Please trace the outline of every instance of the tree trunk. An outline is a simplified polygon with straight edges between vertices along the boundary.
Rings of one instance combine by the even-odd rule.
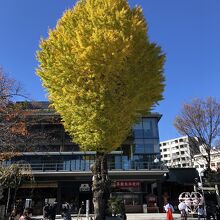
[[[12,208],[14,208],[16,204],[16,198],[18,187],[15,187],[14,194],[12,202]]]
[[[211,171],[211,147],[207,147],[206,151],[207,155],[206,157],[205,155],[205,158],[207,162],[207,170],[210,171]]]
[[[209,150],[208,155],[208,169],[211,170],[211,152]]]
[[[92,187],[93,195],[93,202],[94,208],[95,220],[104,220],[106,215],[107,215],[108,210],[108,202],[110,195],[110,181],[108,175],[107,155],[106,154],[97,152],[96,157],[95,163],[93,165],[91,169],[93,174],[93,183]]]

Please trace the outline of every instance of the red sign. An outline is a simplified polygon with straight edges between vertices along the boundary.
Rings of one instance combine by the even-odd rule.
[[[126,187],[132,187],[132,188],[136,187],[140,187],[140,182],[136,181],[116,181],[116,187],[123,187],[121,188]]]

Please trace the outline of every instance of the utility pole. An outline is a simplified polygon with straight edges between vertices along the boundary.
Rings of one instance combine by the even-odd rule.
[[[204,192],[203,185],[202,177],[204,170],[203,168],[196,168],[197,171],[199,175],[200,183],[201,184],[198,183],[199,188],[201,189],[203,198],[204,198],[204,208],[205,216],[207,214],[206,209],[206,205]]]

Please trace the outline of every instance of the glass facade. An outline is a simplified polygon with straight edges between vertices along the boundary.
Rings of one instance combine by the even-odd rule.
[[[160,163],[153,163],[156,158],[160,158],[159,144],[158,125],[158,120],[160,119],[160,115],[156,114],[151,116],[143,117],[141,118],[140,122],[134,125],[131,134],[123,144],[113,153],[108,156],[108,160],[109,170],[128,170],[149,169],[156,168],[160,169]],[[59,148],[58,141],[52,145],[50,141],[49,145],[44,148],[49,150],[47,152],[31,153],[23,153],[23,156],[18,157],[14,158],[11,162],[15,162],[21,160],[25,161],[31,164],[33,170],[49,171],[89,171],[90,167],[93,163],[95,159],[95,152],[81,152],[78,146],[70,142],[70,138],[66,134],[64,135],[61,134],[62,138],[63,138]],[[58,128],[57,133],[64,132],[63,128],[59,125]],[[58,147],[60,151],[55,151]],[[69,143],[68,146],[64,143]],[[65,145],[61,146],[63,142]],[[55,144],[57,147],[54,148]]]
[[[36,110],[34,114],[30,116],[29,120],[34,122],[32,126],[29,129],[29,133],[34,135],[26,141],[17,144],[22,149],[26,149],[22,156],[13,158],[11,162],[15,162],[19,160],[23,160],[32,165],[33,169],[47,170],[54,170],[52,169],[71,171],[89,170],[91,165],[94,161],[95,157],[95,152],[82,152],[77,144],[76,145],[65,131],[60,121],[60,117],[54,111],[49,109],[49,102],[38,102],[37,105],[30,103],[30,109],[34,109]],[[134,125],[130,134],[123,144],[116,149],[115,153],[110,154],[108,158],[109,168],[110,170],[119,169],[123,170],[138,169],[150,169],[150,167],[155,166],[154,159],[160,158],[159,142],[158,125],[161,115],[157,113],[153,113],[141,118],[139,122]]]
[[[133,129],[134,145],[134,153],[138,154],[151,153],[159,153],[159,142],[158,123],[158,118],[152,118],[146,117],[148,118],[143,117],[140,122],[135,125],[134,125]]]
[[[158,123],[159,117],[155,117],[151,116],[153,117],[142,117],[139,123],[135,124],[133,127],[133,144],[132,148],[133,148],[132,162],[135,164],[138,169],[147,169],[150,165],[150,167],[155,166],[154,161],[156,158],[160,159],[159,140]]]

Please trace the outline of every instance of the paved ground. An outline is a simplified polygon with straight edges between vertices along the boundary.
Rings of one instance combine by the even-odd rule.
[[[166,220],[166,214],[164,213],[136,213],[132,214],[127,214],[127,220]],[[174,220],[180,220],[180,214],[174,214]],[[187,220],[197,220],[197,218],[188,217]],[[60,220],[62,219],[60,215],[57,215],[56,218],[56,220]],[[35,216],[34,219],[42,219],[42,216]],[[72,216],[72,220],[77,220],[77,219],[77,216]],[[84,217],[80,218],[79,217],[78,220],[86,220],[86,218]]]

